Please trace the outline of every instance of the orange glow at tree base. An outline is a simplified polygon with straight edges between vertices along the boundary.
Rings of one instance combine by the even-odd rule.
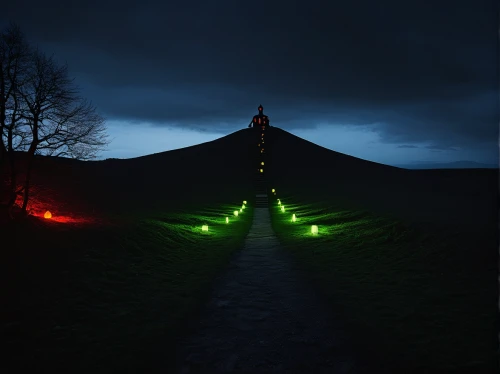
[[[36,214],[31,214],[32,216],[42,218],[47,221],[49,221],[53,223],[70,224],[105,224],[106,220],[104,219],[98,219],[94,217],[92,218],[87,216],[85,217],[81,216],[77,217],[72,216],[60,215],[52,216],[51,218],[47,218],[45,214],[38,214],[34,213]]]
[[[51,224],[93,225],[97,224],[102,225],[106,225],[110,223],[110,219],[101,215],[89,214],[89,212],[72,212],[62,209],[54,199],[48,199],[48,201],[43,201],[35,196],[29,201],[26,211],[30,217],[35,217]],[[22,199],[22,195],[16,199],[15,206],[20,210],[23,202]],[[55,215],[50,211],[46,209],[49,206],[55,209],[57,213]]]

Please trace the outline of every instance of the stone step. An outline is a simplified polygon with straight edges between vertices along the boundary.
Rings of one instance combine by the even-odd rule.
[[[262,176],[258,176],[255,181],[255,187],[256,194],[255,207],[267,208],[269,205],[267,191],[267,179]]]
[[[267,198],[259,197],[261,198],[256,198],[255,203],[255,207],[267,207],[269,206],[269,202],[268,202]]]

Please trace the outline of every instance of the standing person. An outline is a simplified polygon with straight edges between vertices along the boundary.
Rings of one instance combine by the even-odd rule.
[[[260,104],[258,108],[259,114],[255,115],[250,123],[248,127],[252,127],[261,126],[263,130],[265,127],[269,127],[269,117],[263,114],[263,108]]]

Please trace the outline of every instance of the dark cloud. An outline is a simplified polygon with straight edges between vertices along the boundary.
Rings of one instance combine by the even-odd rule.
[[[435,151],[458,151],[458,149],[453,147],[444,146],[436,145],[429,145],[424,148]]]
[[[401,145],[397,146],[397,148],[419,148],[418,146],[412,145]]]
[[[52,0],[41,2],[19,0],[2,5],[2,21],[12,20],[18,22],[32,40],[67,63],[86,96],[91,99],[108,118],[143,121],[187,127],[219,130],[247,124],[259,104],[263,105],[273,124],[287,129],[315,127],[318,123],[369,125],[378,131],[382,141],[392,143],[428,142],[443,149],[497,143],[498,119],[498,27],[497,23],[498,5],[492,1],[478,0],[329,2],[269,1],[238,2],[226,0],[217,2],[89,1],[73,3]]]

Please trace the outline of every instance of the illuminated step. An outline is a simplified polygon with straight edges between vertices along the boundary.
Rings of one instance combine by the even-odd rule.
[[[268,207],[269,205],[268,199],[266,194],[258,194],[257,196],[256,194],[255,207]]]

